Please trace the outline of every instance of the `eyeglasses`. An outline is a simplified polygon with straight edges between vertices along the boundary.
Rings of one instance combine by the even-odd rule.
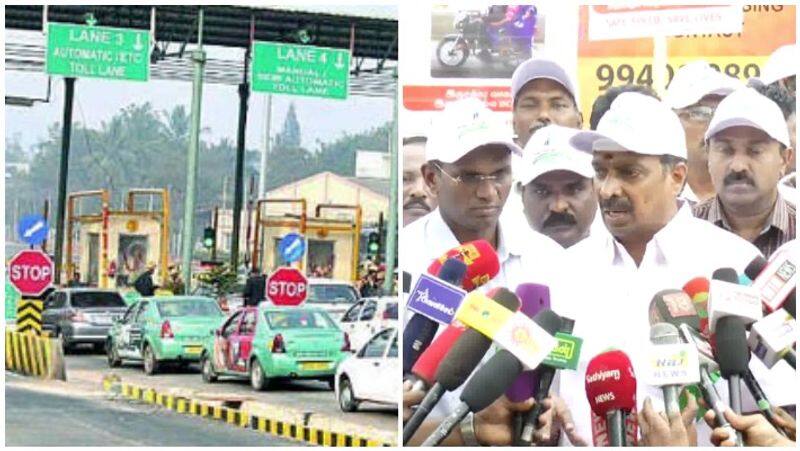
[[[512,175],[510,170],[503,170],[502,172],[490,175],[476,174],[469,174],[453,176],[446,171],[437,163],[433,163],[436,168],[457,184],[463,184],[466,186],[474,188],[479,186],[482,182],[486,181],[490,182],[496,186],[504,184],[509,182]]]
[[[680,118],[685,120],[689,120],[693,122],[706,122],[710,121],[715,111],[715,109],[711,107],[703,105],[698,105],[692,107],[681,110],[679,114]]]

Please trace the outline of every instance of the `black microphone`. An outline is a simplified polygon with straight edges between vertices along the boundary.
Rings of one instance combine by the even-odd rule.
[[[733,316],[726,316],[719,319],[716,329],[716,344],[717,358],[722,376],[728,380],[729,392],[729,400],[731,408],[736,414],[741,414],[742,410],[741,387],[741,378],[747,373],[750,354],[747,342],[744,322],[740,318]],[[741,441],[741,433],[737,431],[737,440]]]
[[[772,410],[773,407],[766,394],[749,368],[745,374],[744,373],[743,379],[748,390],[754,398],[761,414],[771,423],[780,434],[786,437],[787,435],[779,423]]]
[[[409,321],[405,327],[403,334],[403,374],[405,375],[409,373],[420,356],[430,344],[435,336],[439,327],[439,323],[420,314],[415,314]],[[439,271],[438,278],[443,281],[453,285],[460,286],[461,281],[467,269],[466,264],[457,259],[447,259]]]
[[[557,369],[547,365],[540,365],[539,374],[539,379],[536,392],[534,398],[536,402],[534,406],[528,413],[524,421],[518,445],[528,446],[532,443],[534,430],[538,428],[538,421],[544,409],[543,400],[548,397],[550,389],[556,373]],[[551,311],[546,311],[553,314],[551,318],[546,321],[548,326],[560,323],[560,327],[553,331],[547,330],[552,336],[556,331],[571,334],[574,328],[575,321],[569,318],[564,317],[560,317]]]
[[[406,424],[403,429],[403,444],[406,445],[445,392],[452,391],[461,386],[478,365],[492,344],[492,340],[481,333],[471,328],[467,328],[461,335],[440,363],[435,375],[436,382],[430,389]],[[491,298],[496,302],[511,311],[516,311],[519,307],[520,301],[514,293],[504,288],[499,288],[491,292]]]

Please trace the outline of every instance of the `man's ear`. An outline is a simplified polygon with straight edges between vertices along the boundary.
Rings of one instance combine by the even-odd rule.
[[[425,184],[431,193],[438,196],[438,190],[440,181],[440,177],[438,173],[438,169],[432,164],[430,162],[426,162],[420,168],[423,178]]]
[[[675,197],[679,196],[683,190],[687,182],[688,178],[688,166],[686,162],[681,161],[675,164],[671,170],[670,175],[676,186]]]
[[[583,129],[584,118],[582,112],[578,111],[578,129]]]
[[[790,164],[795,151],[792,147],[785,147],[780,153],[782,162],[781,169],[781,176],[785,176],[789,172],[791,171]]]

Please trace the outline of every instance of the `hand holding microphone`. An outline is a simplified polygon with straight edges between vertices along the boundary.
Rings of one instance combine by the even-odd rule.
[[[697,435],[694,420],[698,410],[698,406],[694,396],[687,392],[687,407],[681,412],[674,412],[665,414],[656,412],[649,397],[645,401],[642,411],[638,413],[639,425],[642,437],[642,445],[647,446],[697,446]]]
[[[745,446],[752,446],[773,447],[777,446],[795,447],[797,443],[783,436],[773,427],[765,417],[759,414],[751,415],[740,415],[730,410],[726,410],[724,414],[729,423],[742,435]],[[720,428],[715,428],[716,420],[714,411],[707,411],[704,418],[708,425],[713,428],[711,439],[712,443],[716,446],[735,446],[734,438],[727,430]]]

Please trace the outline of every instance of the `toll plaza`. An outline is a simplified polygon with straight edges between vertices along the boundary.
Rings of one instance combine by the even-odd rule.
[[[157,284],[167,278],[169,240],[169,192],[165,189],[132,189],[127,192],[125,209],[112,210],[109,204],[110,194],[109,190],[99,190],[76,192],[68,194],[66,263],[64,281],[105,288],[120,288],[132,283],[136,275],[146,269],[149,264],[155,264],[154,280]]]

